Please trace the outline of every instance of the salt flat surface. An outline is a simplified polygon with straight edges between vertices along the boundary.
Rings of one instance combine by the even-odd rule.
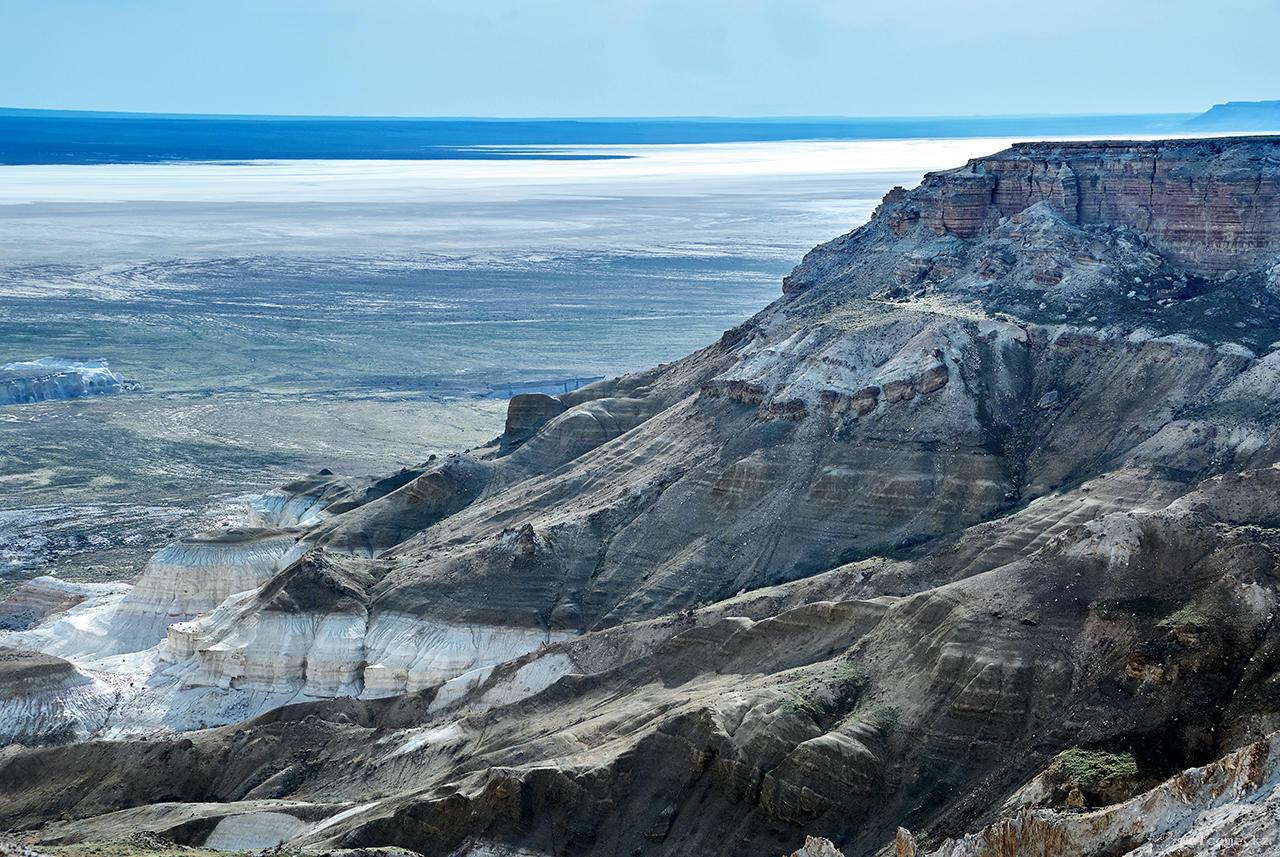
[[[915,183],[924,171],[958,165],[970,157],[1004,148],[1010,139],[762,143],[558,148],[554,151],[623,155],[620,159],[569,161],[258,161],[230,164],[208,163],[0,166],[0,257],[13,263],[63,265],[90,257],[100,263],[261,253],[291,255],[367,253],[382,257],[426,252],[446,255],[488,253],[507,259],[566,250],[666,252],[698,246],[708,253],[741,253],[745,246],[795,254],[856,224],[893,183]]]

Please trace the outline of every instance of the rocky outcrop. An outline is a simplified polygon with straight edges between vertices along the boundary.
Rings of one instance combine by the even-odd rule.
[[[453,626],[394,611],[379,611],[369,598],[373,580],[362,566],[314,550],[261,588],[197,621],[171,626],[161,657],[179,663],[190,660],[195,669],[184,675],[184,686],[210,686],[283,695],[284,699],[350,696],[381,697],[420,691],[521,656],[552,640],[552,634],[532,629],[472,626]]]
[[[950,235],[971,239],[993,229],[1001,221],[1042,203],[1073,226],[1130,227],[1139,231],[1154,249],[1190,275],[1219,276],[1256,269],[1280,252],[1280,242],[1274,225],[1280,217],[1280,160],[1275,155],[1275,138],[1259,138],[1255,143],[1218,139],[1138,142],[1020,143],[1001,153],[971,161],[964,167],[926,176],[920,188],[910,194],[890,194],[881,215],[899,235],[914,223],[939,236]],[[788,287],[799,288],[805,279],[792,274]]]
[[[397,472],[380,478],[362,478],[340,477],[327,470],[296,480],[257,497],[250,503],[249,522],[255,527],[266,529],[284,529],[313,526],[334,515],[351,511],[366,504],[380,499],[410,483],[436,463],[433,456],[419,468],[404,468]]]
[[[923,853],[920,857],[1065,857],[1118,854],[1151,857],[1266,855],[1280,850],[1280,754],[1277,750],[1277,736],[1271,735],[1252,743],[1208,765],[1180,773],[1151,790],[1122,803],[1084,814],[1031,808],[996,822],[983,830]]]
[[[424,529],[463,509],[483,493],[492,477],[490,470],[484,463],[459,456],[430,461],[420,470],[406,472],[409,478],[393,489],[340,507],[342,513],[329,515],[307,536],[310,543],[325,545],[342,552],[372,556],[385,551]]]
[[[844,857],[829,840],[815,837],[806,837],[805,844],[799,849],[788,857]]]
[[[502,453],[508,453],[517,448],[530,438],[549,421],[565,411],[567,407],[558,398],[540,393],[517,394],[509,402],[505,426],[500,441]]]

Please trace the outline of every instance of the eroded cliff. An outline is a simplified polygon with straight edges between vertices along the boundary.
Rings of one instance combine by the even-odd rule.
[[[43,688],[42,718],[64,695],[74,723],[74,670],[119,694],[109,722],[80,723],[81,736],[119,738],[5,751],[0,760],[0,821],[46,841],[85,841],[139,828],[199,844],[219,817],[260,814],[299,848],[399,845],[425,854],[788,853],[809,834],[830,837],[847,855],[918,846],[963,840],[1017,806],[1066,813],[1128,798],[1191,765],[1203,765],[1280,727],[1277,537],[1280,511],[1280,139],[1025,144],[890,193],[870,223],[811,252],[786,281],[784,297],[707,348],[674,363],[562,395],[514,399],[505,434],[487,448],[372,482],[315,477],[263,504],[259,529],[159,555],[132,592],[30,607],[35,626],[9,635],[9,645],[61,655],[68,684]],[[1124,757],[1125,777],[1086,787],[1057,779],[1064,752]],[[58,646],[71,633],[104,636],[97,653]],[[131,735],[202,725],[217,728],[146,742]],[[5,727],[21,735],[22,705]]]

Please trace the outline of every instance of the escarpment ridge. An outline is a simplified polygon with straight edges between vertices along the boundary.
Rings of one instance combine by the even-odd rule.
[[[130,592],[79,592],[49,581],[27,592],[2,643],[42,669],[38,704],[9,700],[0,727],[26,745],[0,753],[0,822],[42,842],[92,842],[137,829],[200,845],[224,816],[271,829],[299,850],[397,846],[428,855],[785,854],[824,836],[849,857],[917,847],[920,854],[1085,854],[1156,853],[1167,822],[1092,840],[1074,813],[1123,825],[1149,793],[1171,818],[1180,811],[1163,784],[1280,730],[1277,551],[1280,519],[1280,138],[1251,137],[1181,141],[1024,144],[890,192],[869,223],[808,253],[774,304],[686,359],[557,395],[514,398],[503,435],[475,453],[438,458],[381,480],[311,476],[258,503],[257,528],[166,548]],[[1020,818],[1069,831],[1073,849],[982,851],[975,842]],[[1271,762],[1264,777],[1246,777],[1249,801],[1270,801]],[[102,693],[117,700],[104,721],[76,715]],[[1228,834],[1212,824],[1202,827],[1210,845]]]
[[[1254,145],[1213,138],[1198,140],[1113,141],[1078,143],[1024,143],[988,157],[971,160],[965,167],[928,175],[911,200],[916,204],[900,206],[893,215],[896,225],[917,216],[932,230],[972,239],[995,219],[1013,216],[1043,201],[1072,225],[1128,226],[1141,231],[1152,247],[1190,274],[1212,276],[1254,268],[1280,251],[1275,225],[1280,216],[1280,173],[1265,154],[1275,138],[1263,138]]]

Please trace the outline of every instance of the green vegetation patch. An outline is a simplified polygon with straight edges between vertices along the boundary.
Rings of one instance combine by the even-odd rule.
[[[1188,603],[1177,607],[1176,603],[1148,597],[1099,601],[1094,604],[1093,608],[1097,615],[1105,619],[1131,618],[1143,622],[1150,622],[1167,627],[1205,627],[1211,624],[1210,618],[1195,605]]]
[[[1071,748],[1059,754],[1052,764],[1066,779],[1079,788],[1088,790],[1097,789],[1116,782],[1136,779],[1138,775],[1138,765],[1132,753],[1124,752],[1117,753],[1076,748]]]
[[[877,703],[865,706],[858,706],[845,720],[856,720],[874,727],[883,737],[888,738],[896,729],[901,716],[901,711],[897,706],[881,703]]]
[[[1207,627],[1210,623],[1210,619],[1195,606],[1191,604],[1187,604],[1162,619],[1159,624],[1170,627]]]
[[[870,675],[864,667],[849,660],[842,659],[831,664],[829,671],[805,673],[788,682],[784,687],[787,706],[795,712],[809,716],[826,730],[842,719],[853,710],[870,683]]]

